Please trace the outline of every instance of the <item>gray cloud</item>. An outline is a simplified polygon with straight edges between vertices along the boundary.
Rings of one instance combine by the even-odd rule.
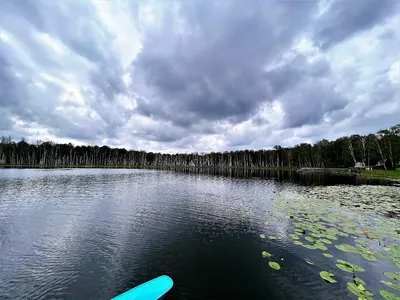
[[[318,46],[324,49],[326,49],[360,32],[371,28],[395,13],[399,3],[397,0],[366,0],[358,1],[336,0],[331,3],[329,8],[317,22],[314,27],[314,39]]]
[[[286,114],[283,126],[286,128],[299,127],[306,124],[315,124],[319,123],[324,115],[344,108],[348,102],[346,98],[335,90],[335,83],[332,78],[330,63],[325,59],[318,59],[312,62],[308,62],[306,57],[302,55],[298,55],[283,65],[270,71],[266,75],[267,81],[270,87],[272,98],[278,98],[283,105],[284,110]]]
[[[264,74],[264,66],[286,51],[302,28],[307,27],[307,20],[316,7],[316,3],[307,1],[299,2],[295,9],[286,2],[271,3],[271,7],[257,1],[250,5],[242,1],[225,3],[195,2],[184,4],[175,19],[180,20],[186,25],[182,34],[180,22],[172,23],[166,16],[161,30],[149,32],[145,38],[142,51],[134,63],[134,75],[141,74],[147,87],[151,89],[152,94],[148,99],[139,101],[137,111],[144,115],[169,120],[180,126],[187,126],[200,120],[207,120],[211,121],[227,119],[234,123],[242,121],[257,112],[259,105],[266,101],[270,101]]]
[[[111,143],[149,150],[180,151],[228,150],[269,147],[276,144],[290,145],[323,137],[332,138],[356,131],[373,131],[397,120],[400,108],[390,103],[398,103],[398,83],[389,78],[389,70],[399,57],[398,52],[400,23],[391,17],[400,14],[397,0],[381,0],[353,1],[333,0],[322,16],[318,15],[321,4],[317,1],[216,1],[212,2],[192,1],[108,2],[102,13],[96,5],[88,1],[4,0],[0,3],[0,115],[0,135],[25,136],[33,140],[42,135],[90,143]],[[376,43],[365,41],[369,48],[365,51],[351,39],[365,33]],[[126,84],[122,77],[130,74],[131,84]],[[123,32],[126,27],[134,30]]]

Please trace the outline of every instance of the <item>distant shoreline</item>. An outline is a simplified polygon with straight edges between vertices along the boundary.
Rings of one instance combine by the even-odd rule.
[[[192,166],[126,166],[114,165],[110,166],[104,165],[87,166],[83,165],[41,165],[18,165],[0,164],[0,169],[72,169],[149,169],[162,170],[185,169],[232,169],[239,170],[243,169],[252,170],[262,170],[294,172],[295,171],[301,170],[301,168],[277,167],[222,167],[204,166],[200,167]],[[400,172],[392,170],[363,170],[358,175],[364,178],[379,179],[389,180],[393,181],[400,182]],[[347,168],[320,168],[313,170],[311,167],[307,174],[319,174],[321,173],[331,175],[354,176],[354,174],[350,175]]]

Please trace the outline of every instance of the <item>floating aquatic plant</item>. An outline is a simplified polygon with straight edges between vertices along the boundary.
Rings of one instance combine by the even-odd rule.
[[[361,256],[366,259],[370,261],[375,261],[377,260],[376,257],[373,256],[373,255],[362,253]]]
[[[392,293],[388,292],[384,290],[381,290],[380,293],[381,296],[387,300],[400,300],[400,297]]]
[[[267,258],[271,257],[273,255],[269,253],[270,252],[264,251],[262,253],[262,257]]]
[[[400,281],[400,272],[384,272],[384,275],[390,279],[398,281]]]
[[[259,234],[260,238],[265,239],[266,238],[265,234],[260,234],[260,236]]]
[[[337,281],[331,277],[335,276],[333,275],[335,274],[326,271],[322,271],[319,273],[321,278],[322,278],[326,281],[330,283],[336,283]]]
[[[342,243],[344,244],[335,245],[336,248],[340,250],[345,252],[358,253],[359,251],[353,246],[346,244]]]
[[[280,270],[281,267],[280,266],[277,262],[269,262],[269,266],[273,269],[276,270]]]
[[[326,244],[332,244],[332,242],[330,240],[326,239],[320,239],[320,241]]]
[[[363,272],[366,270],[364,269],[363,268],[356,265],[340,259],[337,259],[337,262],[341,263],[341,264],[346,266],[349,267],[356,272]]]
[[[317,249],[317,247],[315,245],[303,244],[301,246],[305,247],[305,248],[313,250]]]
[[[366,285],[365,281],[358,277],[354,277],[353,280],[354,282],[357,286],[362,285],[365,287]]]
[[[303,197],[299,192],[287,193],[288,197],[297,201],[288,201],[288,198],[273,200],[275,204],[278,218],[283,216],[285,220],[291,219],[289,225],[293,226],[292,232],[287,235],[295,244],[311,250],[323,250],[322,255],[328,258],[332,258],[333,254],[327,253],[330,244],[341,251],[351,254],[348,259],[356,254],[369,261],[387,260],[400,268],[400,244],[395,241],[400,241],[398,221],[378,215],[373,216],[370,212],[374,211],[384,213],[390,210],[398,214],[400,213],[398,202],[400,194],[400,189],[391,189],[391,195],[398,195],[388,202],[380,197],[380,193],[386,193],[386,188],[376,187],[342,187],[320,187],[306,188],[311,194]],[[353,280],[346,287],[361,300],[369,300],[373,298],[373,293],[362,279],[354,275],[358,272],[368,271],[366,262],[360,266],[338,259],[336,267],[353,274]],[[393,289],[399,288],[399,281],[396,272],[385,272],[385,276],[389,279],[384,284]],[[331,280],[336,281],[332,273],[324,271],[324,275]],[[357,207],[353,207],[354,199],[358,199]],[[368,209],[369,213],[353,213]],[[305,259],[310,264],[314,262],[309,259]],[[342,241],[343,236],[348,241]],[[314,200],[318,195],[318,201]],[[323,197],[319,196],[322,191]],[[339,202],[334,200],[340,198]],[[375,192],[375,188],[380,192]],[[328,189],[330,193],[325,193]],[[365,193],[366,189],[370,192]]]
[[[370,291],[369,291],[362,285],[361,284],[362,288],[359,288],[360,285],[357,285],[353,282],[348,282],[347,285],[348,290],[358,297],[368,299],[372,299],[373,295],[374,294]]]
[[[308,259],[305,259],[306,262],[311,265],[314,265],[314,262],[311,260],[307,258]]]
[[[381,281],[381,283],[385,284],[387,286],[400,291],[400,284],[398,284],[388,281]]]
[[[322,255],[328,258],[332,258],[334,256],[328,253],[322,253]]]

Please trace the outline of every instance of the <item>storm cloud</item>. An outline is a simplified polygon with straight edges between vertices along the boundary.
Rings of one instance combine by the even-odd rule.
[[[47,139],[65,142],[99,144],[154,151],[179,152],[269,148],[277,144],[288,145],[355,133],[367,133],[396,124],[400,111],[400,6],[396,0],[329,1],[104,1],[2,0],[0,7],[0,135],[10,135],[16,138],[24,137],[31,141]]]

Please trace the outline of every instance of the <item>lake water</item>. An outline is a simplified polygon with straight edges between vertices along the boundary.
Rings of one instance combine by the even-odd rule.
[[[247,178],[151,170],[97,169],[46,170],[28,169],[0,169],[0,299],[108,299],[156,276],[167,274],[174,280],[174,287],[164,299],[357,299],[356,295],[349,291],[347,283],[353,281],[353,273],[338,269],[336,258],[348,261],[367,270],[356,275],[365,281],[364,286],[379,300],[381,289],[400,296],[396,288],[397,278],[389,279],[382,273],[400,271],[399,240],[394,229],[400,229],[400,220],[385,217],[385,210],[400,210],[400,188],[379,186],[345,187],[303,186],[290,179]],[[335,203],[328,198],[347,189],[358,192],[370,188],[386,199],[382,209],[377,209],[368,201],[340,198],[336,206],[322,209],[322,218],[313,216],[323,202]],[[332,234],[331,244],[314,243],[322,249],[309,249],[293,242],[322,238],[311,227],[313,222],[323,230],[337,226],[340,230],[322,234],[329,239]],[[356,240],[360,253],[343,251],[333,245],[346,244],[354,245]],[[329,283],[320,277],[320,272],[325,270],[335,275],[336,283]],[[268,264],[273,261],[280,263],[280,270],[274,270]],[[350,222],[344,228],[340,218],[343,214]],[[261,256],[264,250],[273,255],[269,258]],[[332,254],[334,258],[322,256],[322,252]],[[349,208],[348,202],[361,203]],[[394,287],[380,281],[395,283]]]

